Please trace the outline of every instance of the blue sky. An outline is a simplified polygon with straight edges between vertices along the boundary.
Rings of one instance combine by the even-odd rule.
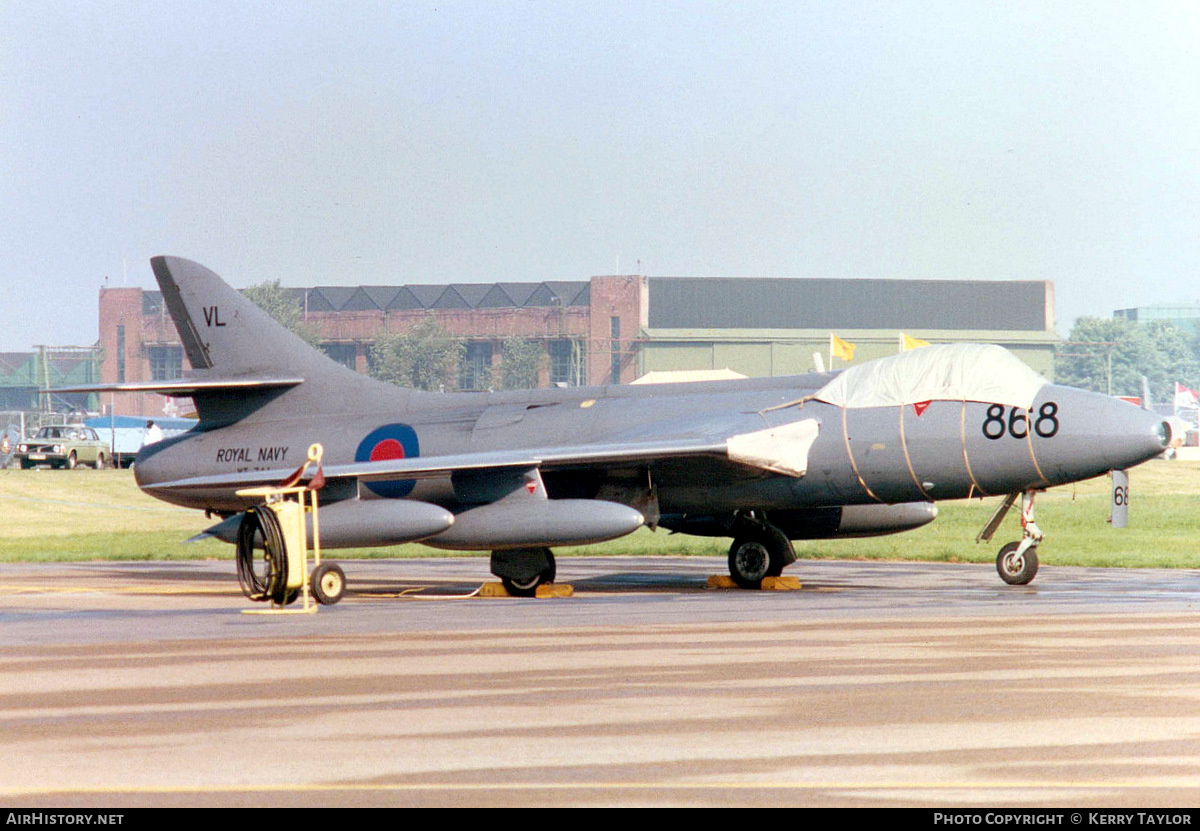
[[[154,287],[147,259],[169,253],[201,261],[238,287],[274,278],[293,286],[578,279],[621,271],[663,276],[845,277],[1054,280],[1061,332],[1077,317],[1140,304],[1200,298],[1200,6],[1183,2],[499,2],[172,2],[0,0],[0,352],[96,341],[96,293],[103,284]]]

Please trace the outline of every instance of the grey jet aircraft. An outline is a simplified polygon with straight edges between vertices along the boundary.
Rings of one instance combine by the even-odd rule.
[[[491,569],[512,594],[527,595],[557,575],[552,547],[594,543],[627,535],[643,525],[689,534],[730,537],[729,570],[737,585],[754,588],[796,560],[791,540],[894,533],[930,523],[938,500],[990,496],[1023,496],[1023,538],[1002,548],[996,566],[1008,583],[1027,583],[1036,572],[1040,531],[1031,519],[1033,492],[1127,468],[1164,452],[1171,430],[1160,417],[1114,398],[1049,383],[1000,346],[965,344],[926,347],[831,373],[713,382],[487,392],[432,393],[397,387],[357,374],[309,347],[212,272],[183,258],[155,257],[151,264],[192,369],[180,380],[124,383],[89,388],[192,396],[199,419],[195,429],[141,449],[134,468],[140,488],[160,499],[224,518],[207,532],[233,543],[254,533],[255,500],[236,491],[278,482],[293,473],[314,441],[325,447],[319,524],[323,548],[376,546],[418,541],[442,549],[491,550]]]

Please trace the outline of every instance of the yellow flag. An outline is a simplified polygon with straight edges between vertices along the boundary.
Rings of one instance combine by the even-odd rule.
[[[853,360],[856,345],[843,340],[835,335],[831,334],[831,355],[846,361]]]
[[[901,351],[906,351],[922,347],[931,345],[928,341],[908,336],[907,334],[901,333]]]

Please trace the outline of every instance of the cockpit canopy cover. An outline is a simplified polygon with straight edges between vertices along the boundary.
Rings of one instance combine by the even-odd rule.
[[[850,408],[900,406],[938,400],[989,402],[1030,409],[1039,390],[1049,382],[1001,346],[963,343],[923,347],[848,368],[816,393],[813,398],[835,405]]]

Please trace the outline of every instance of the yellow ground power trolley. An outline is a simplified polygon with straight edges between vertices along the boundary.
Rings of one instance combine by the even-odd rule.
[[[345,576],[339,565],[321,562],[318,500],[317,492],[324,482],[320,467],[323,450],[322,444],[314,443],[309,448],[306,463],[281,485],[238,490],[237,495],[264,499],[262,503],[247,510],[238,529],[237,542],[237,571],[243,592],[252,600],[271,603],[267,610],[245,610],[245,613],[316,613],[318,604],[331,605],[341,600],[345,587]],[[298,484],[308,466],[316,464],[318,470],[306,485]],[[303,605],[294,609],[286,609],[299,598]],[[310,551],[313,564],[311,573],[308,566]]]

